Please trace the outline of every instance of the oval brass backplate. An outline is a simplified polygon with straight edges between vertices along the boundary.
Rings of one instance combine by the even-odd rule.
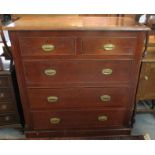
[[[113,72],[113,70],[109,68],[105,68],[107,69],[102,69],[102,74],[105,75],[111,75]]]
[[[145,75],[144,78],[145,80],[149,80],[148,76]]]
[[[56,74],[56,70],[54,69],[45,69],[44,71],[45,75],[50,76],[54,76]]]
[[[106,102],[106,101],[110,101],[111,100],[111,96],[107,95],[103,95],[101,96],[100,97],[101,101]]]
[[[56,117],[52,118],[50,118],[50,123],[53,124],[59,124],[61,120],[60,118]]]
[[[6,110],[7,109],[7,105],[5,104],[4,103],[1,107],[2,110]]]
[[[41,46],[43,47],[42,48],[44,52],[49,52],[54,51],[55,47],[54,45],[50,44],[45,44]]]
[[[49,96],[48,95],[47,100],[49,103],[54,103],[58,101],[58,97],[56,96]]]
[[[106,50],[107,51],[113,50],[115,47],[115,45],[113,44],[104,44],[103,46],[102,44],[102,49]]]
[[[102,116],[98,116],[98,121],[107,121],[108,120],[108,116],[104,115],[100,115]]]

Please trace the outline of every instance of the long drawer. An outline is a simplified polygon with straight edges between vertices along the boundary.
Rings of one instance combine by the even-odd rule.
[[[129,103],[130,89],[127,87],[119,87],[117,88],[71,88],[51,89],[28,89],[28,96],[30,105],[32,109],[52,109],[59,108],[57,109],[67,108],[71,108],[75,107],[79,108],[92,107],[126,107]]]
[[[125,119],[125,110],[103,110],[99,109],[101,110],[87,110],[59,111],[40,111],[32,112],[33,128],[38,130],[45,129],[64,129],[62,130],[69,129],[75,129],[73,128],[80,129],[87,128],[91,129],[96,128],[111,127],[116,126],[114,127],[119,127],[123,126]]]
[[[130,77],[132,73],[131,71],[132,69],[132,61],[115,61],[91,60],[33,60],[31,61],[24,61],[24,71],[26,82],[28,86],[49,86],[47,87],[57,84],[68,84],[72,83],[76,84],[85,83],[83,84],[98,83],[126,83],[130,81]]]

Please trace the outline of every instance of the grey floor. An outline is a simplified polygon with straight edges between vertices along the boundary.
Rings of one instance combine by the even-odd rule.
[[[155,114],[149,114],[145,113],[147,114],[137,114],[135,118],[136,120],[136,121],[133,128],[132,133],[132,135],[142,135],[149,134],[151,139],[154,140],[155,140]],[[8,128],[1,128],[0,131],[0,139],[23,139],[25,138],[24,134],[20,131],[14,129]]]

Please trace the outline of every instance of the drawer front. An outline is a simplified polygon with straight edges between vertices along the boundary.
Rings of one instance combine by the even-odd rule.
[[[94,37],[85,37],[81,38],[81,42],[82,46],[81,53],[85,55],[133,55],[136,47],[136,38],[118,37],[98,37],[92,36]]]
[[[18,118],[16,114],[6,114],[4,115],[0,115],[0,126],[5,125],[13,124],[17,124],[18,122]]]
[[[0,91],[0,102],[3,101],[8,101],[12,98],[12,94],[10,89],[5,88],[1,88]]]
[[[32,115],[33,121],[33,125],[34,129],[64,129],[72,129],[77,128],[75,129],[90,128],[99,128],[108,127],[119,126],[117,127],[123,126],[123,125],[125,118],[125,111],[123,110],[82,110],[76,111],[72,110],[74,111],[56,111],[52,112],[52,111],[33,112]]]
[[[85,107],[126,107],[129,102],[129,88],[124,87],[126,88],[79,88],[49,89],[28,89],[28,92],[29,102],[32,109],[47,109],[52,108],[50,109],[61,108],[65,108],[80,107],[84,108]]]
[[[3,76],[5,77],[1,76],[0,79],[0,87],[8,87],[9,85],[9,81],[8,77]]]
[[[21,53],[23,56],[32,56],[53,55],[75,55],[75,38],[73,37],[23,37],[19,38]]]
[[[10,101],[11,102],[0,102],[0,113],[6,112],[10,112],[15,111],[16,107],[15,109],[15,104]]]
[[[116,83],[121,82],[121,83],[130,81],[132,61],[114,61],[92,60],[61,60],[43,61],[39,60],[41,61],[25,61],[24,64],[25,75],[26,81],[29,86],[33,85],[36,86],[48,86],[58,84],[64,84],[75,83],[79,84],[80,83],[84,84],[95,83],[108,83],[108,82],[112,83]]]

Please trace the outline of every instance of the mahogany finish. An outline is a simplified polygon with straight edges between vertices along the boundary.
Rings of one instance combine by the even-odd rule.
[[[27,56],[44,55],[75,55],[75,38],[73,37],[56,37],[52,37],[52,35],[48,37],[25,37],[25,38],[23,37],[19,39],[21,51],[23,56]],[[54,50],[51,52],[47,52],[43,51],[42,46],[45,44],[50,44],[54,45]]]
[[[94,36],[90,38],[91,37],[84,37],[81,39],[82,49],[81,53],[87,55],[133,55],[135,51],[136,41],[136,37],[130,37],[126,36],[126,37],[121,35],[121,34],[117,36],[112,36],[104,35],[104,33],[103,32],[103,37],[98,37]],[[105,44],[114,44],[115,46],[115,48],[113,50],[107,51],[101,47]]]
[[[47,17],[23,17],[17,21],[3,28],[9,30],[12,44],[12,52],[14,59],[17,72],[17,75],[25,118],[25,132],[27,137],[44,137],[48,136],[57,137],[98,136],[109,135],[121,135],[130,134],[134,109],[134,104],[138,78],[141,62],[140,62],[143,52],[144,41],[146,33],[149,29],[147,27],[138,25],[132,20],[127,18],[79,17],[74,16],[70,17]],[[51,52],[45,52],[42,46],[46,44],[48,48],[52,48]]]
[[[98,107],[102,108],[107,107],[124,107],[128,106],[130,99],[129,100],[130,92],[130,88],[126,87],[106,88],[85,88],[82,87],[78,88],[68,88],[48,89],[28,89],[28,95],[29,101],[31,108],[35,110],[36,109],[63,109],[68,108],[66,109],[77,108],[83,108]],[[51,96],[55,96],[59,98],[54,102],[49,102],[47,98]],[[110,96],[110,100],[103,100],[102,102],[102,95],[104,98],[104,94]]]
[[[104,60],[106,61],[100,60],[57,60],[53,59],[52,61],[50,60],[44,60],[36,59],[38,60],[26,61],[28,60],[23,60],[23,64],[25,80],[26,80],[27,86],[40,87],[48,87],[57,84],[61,83],[62,84],[78,83],[82,84],[91,83],[108,83],[106,82],[117,83],[119,82],[124,83],[128,83],[130,80],[130,76],[132,73],[132,61],[114,61],[108,60],[110,61]],[[47,69],[52,69],[56,70],[56,74],[52,76],[48,76],[43,72]],[[106,75],[102,74],[102,69],[112,69],[112,74],[110,75]]]
[[[56,111],[58,110],[52,111],[32,112],[32,116],[34,129],[38,130],[49,129],[63,129],[61,130],[68,129],[89,129],[94,128],[94,129],[98,128],[99,130],[100,128],[102,129],[105,127],[122,127],[124,123],[125,117],[125,110],[119,109],[115,110],[111,109],[110,110],[108,109],[104,110],[100,109],[86,110],[80,109],[80,110],[60,111]],[[50,119],[50,118],[59,117],[61,119],[59,124],[51,124]],[[103,116],[101,115],[105,115],[108,117],[106,121],[99,121],[98,118],[99,116]]]

